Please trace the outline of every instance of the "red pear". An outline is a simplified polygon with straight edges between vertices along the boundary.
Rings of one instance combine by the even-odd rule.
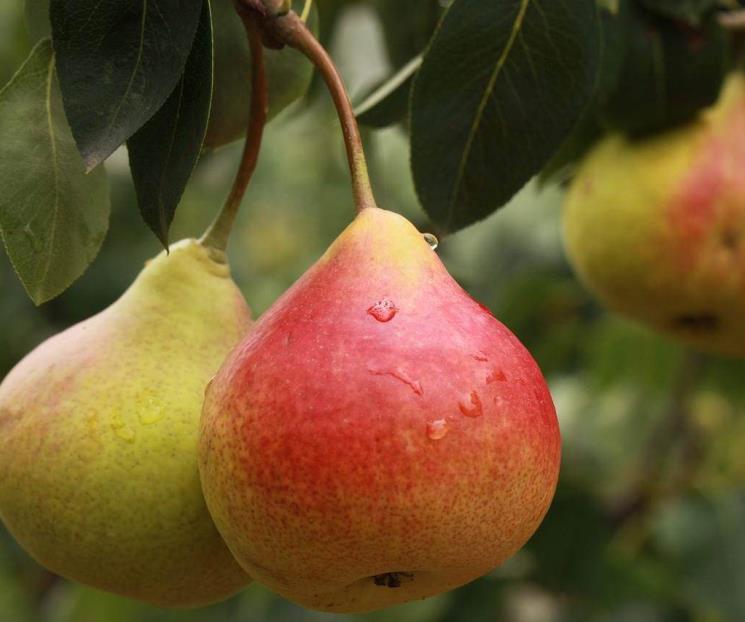
[[[560,463],[560,437],[554,406],[539,367],[514,335],[457,285],[421,234],[403,217],[370,206],[362,211],[325,254],[264,316],[228,358],[208,390],[202,418],[200,468],[205,497],[216,524],[236,559],[253,577],[293,601],[310,608],[339,612],[369,611],[447,591],[489,572],[520,549],[540,524],[554,495]]]

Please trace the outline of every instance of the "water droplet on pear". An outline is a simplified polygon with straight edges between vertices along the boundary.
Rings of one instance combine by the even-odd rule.
[[[432,440],[440,440],[445,437],[448,431],[448,422],[444,419],[438,419],[427,424],[427,436]]]
[[[480,397],[476,391],[472,391],[469,396],[469,399],[465,402],[459,402],[458,406],[461,413],[465,416],[473,418],[477,418],[483,415],[483,406]]]
[[[438,238],[434,235],[430,233],[424,233],[423,236],[424,239],[428,244],[432,250],[436,250],[439,246],[439,242]]]
[[[390,321],[394,318],[398,311],[398,309],[393,301],[389,299],[381,299],[368,308],[367,313],[381,323],[385,323]]]

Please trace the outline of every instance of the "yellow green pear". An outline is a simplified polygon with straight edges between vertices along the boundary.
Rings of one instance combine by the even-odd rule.
[[[199,606],[226,598],[250,582],[223,543],[209,515],[201,491],[196,453],[199,421],[205,387],[226,356],[250,326],[250,312],[228,269],[224,254],[187,239],[150,261],[127,292],[105,311],[45,341],[19,363],[0,384],[0,516],[11,533],[34,558],[53,572],[88,585],[160,606]]]
[[[582,280],[607,307],[700,349],[735,356],[745,356],[745,141],[745,79],[740,73],[729,76],[718,103],[689,124],[644,140],[634,140],[618,135],[608,136],[587,156],[571,185],[564,208],[565,245],[570,259]]]

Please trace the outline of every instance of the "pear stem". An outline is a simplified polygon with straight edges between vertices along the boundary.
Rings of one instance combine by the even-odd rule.
[[[355,204],[358,212],[368,207],[375,207],[376,203],[372,190],[361,136],[354,112],[342,78],[329,55],[310,30],[293,10],[288,13],[277,17],[267,24],[279,41],[296,49],[306,56],[315,66],[326,82],[338,114],[343,133],[352,182]]]
[[[231,190],[220,212],[203,236],[200,241],[203,246],[222,251],[226,250],[230,234],[243,198],[257,165],[268,112],[268,95],[261,30],[257,22],[257,18],[253,11],[236,2],[236,9],[242,20],[248,39],[251,55],[251,93],[250,116],[241,161]]]

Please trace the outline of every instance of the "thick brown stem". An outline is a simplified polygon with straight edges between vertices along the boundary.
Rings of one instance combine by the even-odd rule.
[[[370,182],[362,140],[354,113],[342,79],[332,60],[326,51],[296,13],[291,12],[267,21],[266,25],[276,39],[296,49],[308,57],[322,75],[329,89],[339,117],[343,133],[352,180],[355,203],[358,211],[376,205]]]
[[[257,165],[264,129],[267,120],[268,104],[267,83],[264,62],[264,55],[261,32],[254,11],[243,6],[240,2],[236,2],[236,9],[242,19],[248,38],[251,54],[251,100],[250,117],[240,165],[230,192],[219,214],[200,241],[204,246],[222,251],[226,249],[229,237],[242,200]]]

